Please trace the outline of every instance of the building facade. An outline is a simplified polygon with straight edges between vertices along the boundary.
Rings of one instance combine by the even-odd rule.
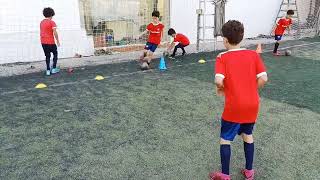
[[[39,30],[39,22],[43,19],[42,10],[45,7],[51,7],[55,9],[56,15],[54,19],[57,23],[61,41],[61,46],[59,49],[59,58],[65,58],[72,57],[76,54],[87,55],[94,55],[94,49],[127,46],[132,47],[140,45],[144,43],[144,39],[139,38],[139,34],[145,30],[146,26],[151,20],[151,12],[156,9],[160,11],[161,15],[161,20],[166,27],[165,32],[170,27],[174,28],[179,32],[186,34],[190,39],[192,43],[196,43],[197,21],[197,17],[196,10],[199,5],[199,0],[69,0],[65,1],[59,0],[34,0],[30,1],[20,0],[0,0],[0,64],[18,62],[42,61],[44,58],[40,43]],[[226,7],[226,20],[231,19],[238,19],[244,23],[246,30],[245,37],[254,37],[260,34],[268,34],[274,22],[275,17],[280,6],[281,0],[261,0],[257,1],[247,0],[228,0]],[[166,35],[163,39],[167,40]]]

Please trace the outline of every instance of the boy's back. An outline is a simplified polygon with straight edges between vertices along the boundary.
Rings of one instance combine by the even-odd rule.
[[[243,49],[235,49],[219,54],[216,61],[216,76],[220,76],[224,78],[225,107],[222,118],[227,121],[238,123],[254,123],[257,117],[259,106],[259,98],[258,91],[257,78],[265,74],[266,74],[264,65],[259,55],[255,51]]]
[[[40,29],[41,43],[44,44],[55,44],[54,36],[53,31],[54,28],[56,28],[56,23],[52,20],[47,18],[43,20],[42,20],[40,24]]]
[[[244,27],[241,22],[234,20],[230,20],[222,26],[223,41],[224,45],[229,51],[219,54],[216,60],[215,68],[216,72],[215,77],[215,83],[218,95],[224,93],[225,97],[225,105],[221,120],[220,143],[221,171],[209,173],[210,180],[224,179],[222,180],[230,180],[231,178],[229,170],[231,157],[231,143],[237,135],[241,135],[244,143],[244,152],[246,161],[245,168],[241,171],[245,179],[254,179],[253,158],[254,160],[254,147],[253,132],[259,109],[259,100],[258,89],[264,86],[268,79],[263,62],[260,57],[255,51],[243,49],[240,48],[244,35]]]

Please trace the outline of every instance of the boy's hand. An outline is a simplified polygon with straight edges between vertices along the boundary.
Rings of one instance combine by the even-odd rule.
[[[57,46],[60,47],[60,43],[61,42],[57,41]]]
[[[220,96],[224,96],[224,88],[218,88],[217,86],[216,91],[217,95]]]
[[[223,96],[224,94],[224,86],[223,82],[224,78],[221,77],[216,75],[215,80],[216,89],[217,95]]]

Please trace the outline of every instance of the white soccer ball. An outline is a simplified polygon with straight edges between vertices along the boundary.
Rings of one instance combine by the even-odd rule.
[[[289,50],[286,50],[285,52],[285,56],[291,56],[292,54],[293,53]]]
[[[148,70],[149,68],[149,66],[147,62],[143,62],[140,66],[141,70]]]

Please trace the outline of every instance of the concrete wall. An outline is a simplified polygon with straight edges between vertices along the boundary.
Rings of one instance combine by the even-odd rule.
[[[54,8],[56,13],[54,19],[57,24],[60,36],[61,46],[59,49],[59,58],[73,57],[77,53],[85,55],[93,55],[93,41],[92,37],[87,37],[85,30],[81,29],[79,13],[78,0],[70,0],[66,1],[56,0],[34,0],[30,1],[20,0],[0,0],[0,16],[0,64],[18,62],[26,62],[43,60],[44,57],[40,42],[39,31],[39,23],[43,18],[42,13],[42,9],[49,6]]]
[[[260,34],[269,34],[277,14],[279,8],[282,0],[261,0],[257,1],[251,0],[228,0],[226,7],[226,20],[234,19],[239,20],[244,23],[245,27],[245,37],[255,37]],[[171,0],[171,26],[179,32],[183,33],[190,37],[190,39],[194,44],[196,41],[197,23],[197,19],[196,10],[199,6],[199,0],[188,0],[188,3],[185,4],[186,0]]]

